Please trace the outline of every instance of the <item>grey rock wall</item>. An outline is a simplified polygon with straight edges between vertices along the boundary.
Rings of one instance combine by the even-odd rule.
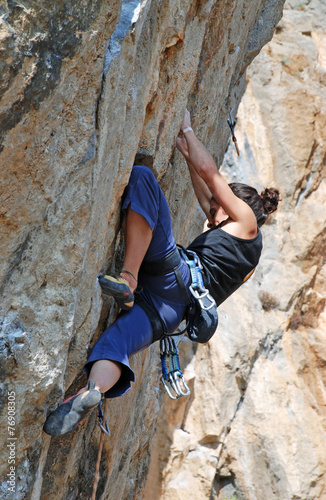
[[[186,104],[193,112],[195,129],[221,165],[229,137],[226,119],[230,105],[236,110],[244,89],[246,67],[272,35],[282,11],[283,1],[151,1],[110,2],[102,0],[94,1],[18,2],[9,0],[0,4],[0,123],[1,201],[0,205],[1,373],[1,497],[6,498],[87,499],[91,495],[99,437],[95,413],[70,436],[52,440],[41,431],[47,414],[85,382],[82,367],[90,348],[116,312],[111,301],[102,301],[96,275],[119,265],[119,201],[137,153],[153,169],[169,201],[176,239],[186,244],[202,227],[203,221],[191,192],[186,167],[173,147]],[[153,345],[150,350],[136,355],[132,361],[137,377],[133,390],[118,401],[109,401],[108,410],[112,437],[105,441],[98,492],[104,498],[141,498],[146,481],[158,415],[164,404],[160,390],[157,347]],[[8,391],[15,394],[14,492],[9,490]]]

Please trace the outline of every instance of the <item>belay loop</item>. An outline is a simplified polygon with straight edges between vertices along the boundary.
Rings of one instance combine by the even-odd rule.
[[[181,371],[180,366],[178,352],[174,339],[170,337],[160,340],[160,354],[162,369],[162,375],[161,380],[167,393],[171,399],[176,399],[183,396],[187,396],[190,394],[190,390]]]

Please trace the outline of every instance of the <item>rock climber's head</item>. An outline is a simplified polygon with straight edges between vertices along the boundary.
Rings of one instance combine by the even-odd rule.
[[[229,184],[229,186],[235,195],[247,203],[251,208],[256,216],[258,227],[261,227],[267,220],[269,215],[277,209],[279,200],[280,200],[280,195],[278,190],[273,188],[267,188],[259,194],[256,189],[248,185],[240,183],[235,182]]]

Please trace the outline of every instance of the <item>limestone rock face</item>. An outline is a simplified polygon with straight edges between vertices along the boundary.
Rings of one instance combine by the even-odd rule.
[[[283,0],[223,1],[113,1],[103,0],[18,2],[9,0],[0,4],[0,130],[1,198],[0,208],[1,368],[1,498],[90,499],[100,434],[94,413],[70,436],[52,440],[41,431],[47,414],[85,383],[82,367],[90,348],[116,312],[111,301],[103,302],[96,278],[99,273],[119,266],[119,202],[136,156],[152,167],[170,203],[176,240],[187,244],[202,227],[203,220],[192,193],[186,167],[174,147],[186,104],[194,115],[193,126],[221,165],[229,136],[226,120],[230,106],[236,111],[244,89],[246,67],[271,37],[282,12]],[[308,244],[300,239],[293,242],[305,263],[303,270],[295,260],[287,268],[287,289],[281,307],[265,316],[256,291],[276,281],[275,256],[283,240],[275,238],[274,248],[264,255],[273,277],[260,285],[263,273],[258,271],[249,306],[245,300],[248,292],[237,296],[243,310],[248,310],[245,326],[226,309],[221,312],[222,329],[214,342],[197,350],[196,358],[188,345],[189,374],[198,373],[191,383],[205,399],[207,418],[197,416],[202,403],[193,398],[183,404],[188,417],[180,427],[181,409],[168,425],[171,436],[174,425],[179,427],[172,450],[186,468],[179,467],[185,485],[190,477],[197,479],[193,486],[201,499],[210,497],[218,464],[216,450],[227,433],[222,431],[235,411],[245,387],[262,334],[274,346],[280,327],[266,331],[271,317],[276,317],[278,325],[291,316],[294,321],[319,321],[315,314],[309,315],[309,303],[322,309],[322,278],[317,239],[308,258]],[[157,345],[146,352],[137,354],[132,361],[138,379],[132,391],[118,401],[109,401],[108,410],[112,437],[104,443],[97,497],[105,498],[142,498],[158,416],[166,403],[158,389],[159,377]],[[293,156],[293,165],[283,160],[284,176],[295,184],[289,197],[284,194],[284,206],[293,211],[295,196],[300,191],[303,211],[307,194],[311,194],[316,212],[320,201],[313,188],[322,172],[316,161],[321,154],[317,132],[308,131],[316,137],[310,164],[305,165],[306,151],[302,144],[300,169]],[[9,489],[8,393],[13,394],[15,411],[13,453],[15,480],[14,492]],[[222,463],[241,464],[236,455],[236,433]],[[312,45],[323,39],[321,31],[311,29],[312,36],[304,35]],[[323,134],[322,118],[316,97],[315,112],[319,133]],[[302,278],[304,296],[296,288],[297,272]],[[277,227],[288,228],[289,220],[280,216]],[[315,218],[313,235],[322,229],[321,219]],[[320,338],[311,333],[304,341],[309,344],[312,334],[317,347]],[[171,471],[167,488],[173,490],[174,475]],[[290,223],[299,225],[299,208]],[[284,273],[285,260],[278,259],[279,271]],[[300,315],[300,297],[307,313]],[[321,51],[318,61],[322,68],[324,56]],[[214,348],[217,359],[208,356]],[[241,430],[241,413],[236,423]],[[304,345],[289,344],[295,350]],[[302,133],[306,146],[309,137]],[[322,361],[316,354],[316,365]],[[204,384],[210,376],[210,387]]]
[[[150,475],[160,486],[160,496],[165,499],[203,498],[257,500],[326,499],[326,380],[325,376],[326,356],[326,285],[325,249],[326,219],[326,123],[326,7],[324,1],[299,2],[291,0],[286,2],[284,13],[272,41],[267,44],[251,65],[247,73],[247,89],[239,107],[236,133],[241,152],[239,159],[231,142],[223,164],[222,170],[230,179],[255,185],[259,190],[272,186],[280,189],[282,201],[279,210],[263,228],[264,248],[261,261],[253,277],[219,308],[219,328],[208,345],[198,346],[194,356],[185,356],[188,366],[185,373],[193,388],[191,399],[187,402],[167,402],[170,412],[165,438],[170,446],[157,448]]]

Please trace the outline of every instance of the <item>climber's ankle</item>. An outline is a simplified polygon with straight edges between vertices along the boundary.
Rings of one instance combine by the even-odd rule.
[[[132,294],[137,287],[138,285],[137,277],[129,271],[124,269],[123,269],[120,274],[129,284],[129,287]]]

